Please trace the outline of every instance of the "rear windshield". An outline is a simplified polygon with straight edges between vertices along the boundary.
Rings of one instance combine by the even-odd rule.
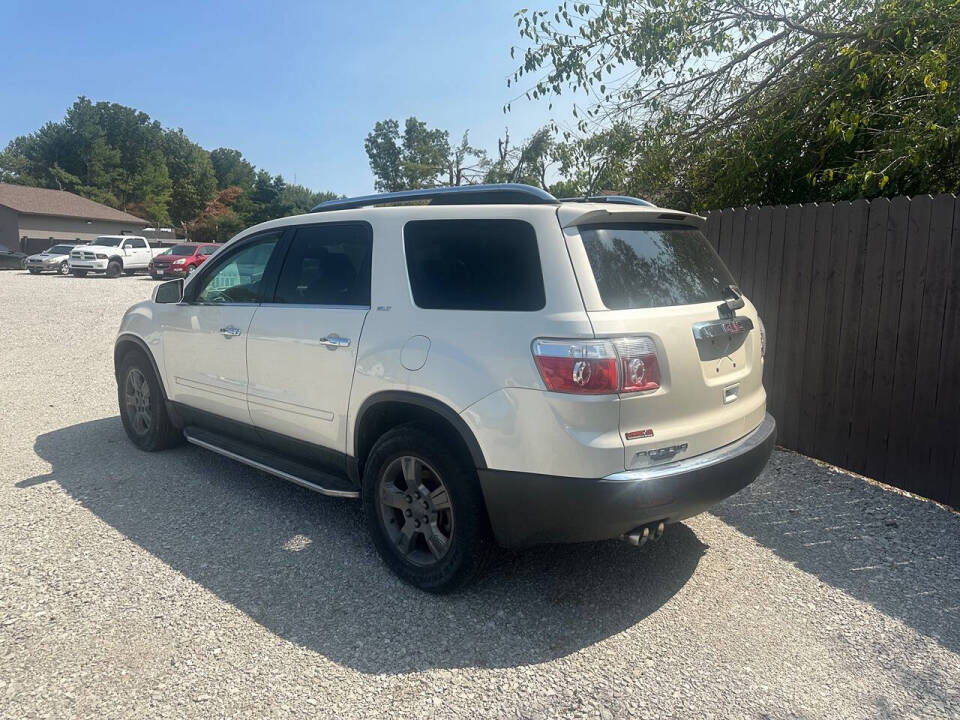
[[[579,231],[604,305],[611,310],[631,309],[683,305],[722,300],[722,290],[735,282],[729,272],[701,232],[694,227],[651,223],[619,223],[615,224],[580,226]]]

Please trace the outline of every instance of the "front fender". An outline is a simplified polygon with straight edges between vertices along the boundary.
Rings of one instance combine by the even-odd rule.
[[[115,343],[114,350],[115,373],[117,371],[119,362],[124,350],[124,345],[131,343],[145,353],[152,363],[159,382],[166,396],[166,377],[159,318],[157,316],[157,304],[150,301],[144,301],[133,306],[124,314]]]

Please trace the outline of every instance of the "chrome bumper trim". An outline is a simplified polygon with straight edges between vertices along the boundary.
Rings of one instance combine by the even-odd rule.
[[[695,457],[651,467],[620,472],[603,477],[602,482],[634,482],[660,479],[699,470],[723,463],[753,450],[767,441],[776,431],[776,422],[770,414],[766,414],[759,426],[743,437],[729,444]]]

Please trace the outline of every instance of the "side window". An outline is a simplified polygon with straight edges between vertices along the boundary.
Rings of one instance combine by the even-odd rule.
[[[432,220],[408,222],[403,229],[407,267],[414,300],[417,306],[426,309],[482,310],[489,311],[536,311],[546,306],[542,273],[535,231],[530,224],[517,220]]]
[[[256,303],[263,302],[261,282],[272,253],[280,237],[280,233],[272,233],[261,237],[225,258],[201,278],[201,286],[195,297],[195,302],[206,303]]]
[[[198,249],[197,254],[201,256],[207,256],[211,255],[215,252],[216,248],[215,246],[202,246]]]
[[[367,224],[331,224],[298,228],[280,273],[275,299],[275,303],[321,305],[345,305],[368,306],[370,302],[370,276],[372,245],[372,231]]]
[[[143,248],[147,247],[145,240],[138,238],[133,238],[125,241],[125,246],[129,248]]]

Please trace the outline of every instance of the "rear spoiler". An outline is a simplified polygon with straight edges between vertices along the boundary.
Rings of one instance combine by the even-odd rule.
[[[584,212],[582,208],[570,207],[564,207],[558,208],[558,216],[561,226],[565,228],[583,225],[626,222],[665,223],[671,223],[693,225],[698,228],[703,229],[706,219],[695,214],[652,207],[638,207],[622,208],[618,207],[594,209]]]

